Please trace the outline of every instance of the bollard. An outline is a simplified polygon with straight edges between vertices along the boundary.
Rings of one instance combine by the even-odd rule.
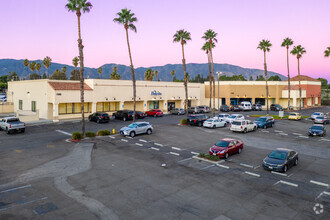
[[[115,134],[115,129],[112,130],[113,134]]]

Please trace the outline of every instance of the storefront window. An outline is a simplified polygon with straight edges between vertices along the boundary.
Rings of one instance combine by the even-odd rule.
[[[76,114],[81,113],[81,103],[60,103],[59,106],[59,114]],[[87,113],[91,112],[91,103],[84,103],[84,112]]]
[[[253,104],[258,104],[265,105],[265,98],[255,98],[255,103]]]
[[[149,109],[159,109],[159,101],[150,101],[149,104]]]
[[[119,102],[110,102],[110,111],[118,111],[119,109]]]

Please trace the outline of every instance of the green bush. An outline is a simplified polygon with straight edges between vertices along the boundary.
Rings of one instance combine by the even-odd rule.
[[[217,156],[211,155],[205,155],[205,158],[209,160],[215,161],[219,161],[221,159]]]
[[[94,132],[86,132],[86,137],[95,137],[96,135],[96,133]]]
[[[73,132],[72,135],[72,139],[75,140],[81,140],[83,137],[81,133],[79,132]]]
[[[203,158],[205,157],[205,154],[203,153],[201,153],[197,156]]]
[[[106,136],[106,132],[104,130],[101,130],[97,131],[97,136]]]
[[[108,130],[104,130],[105,134],[106,135],[110,135],[112,133]]]
[[[181,119],[180,124],[182,125],[186,125],[187,123],[187,119]]]

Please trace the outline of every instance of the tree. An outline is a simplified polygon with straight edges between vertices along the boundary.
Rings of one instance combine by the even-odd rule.
[[[19,77],[17,73],[15,71],[11,71],[10,73],[9,71],[9,80],[15,81],[19,81]]]
[[[154,72],[155,79],[157,79],[159,71],[157,70],[155,71]]]
[[[81,12],[85,13],[90,11],[92,7],[92,4],[86,0],[68,0],[68,2],[65,7],[67,8],[69,12],[75,12],[77,16],[78,22],[78,47],[79,53],[80,73],[80,90],[81,98],[80,96],[81,101],[81,105],[82,123],[82,135],[84,138],[85,134],[85,129],[84,108],[84,64],[83,47],[84,47],[82,43],[81,31],[80,24]]]
[[[281,45],[282,47],[286,47],[287,51],[287,63],[288,79],[288,108],[290,111],[290,98],[291,100],[290,93],[291,89],[290,86],[290,82],[289,65],[289,47],[294,44],[293,43],[292,39],[288,38],[285,38],[282,43]],[[280,79],[279,81],[281,81]]]
[[[80,71],[76,69],[73,69],[70,74],[71,74],[70,79],[71,80],[80,80]]]
[[[181,29],[174,34],[173,38],[173,42],[180,42],[182,49],[182,62],[184,74],[184,79],[185,95],[184,108],[186,113],[187,119],[188,117],[188,110],[187,112],[188,104],[188,90],[187,81],[186,66],[184,52],[184,45],[188,42],[186,41],[191,40],[191,38],[190,33],[186,31],[183,29]]]
[[[47,76],[45,72],[42,76],[42,79],[47,79]]]
[[[257,76],[256,81],[267,81],[265,79],[262,75],[258,75],[260,76]]]
[[[41,76],[40,75],[36,73],[32,73],[31,75],[30,73],[30,79],[32,80],[41,79]]]
[[[145,76],[145,80],[148,81],[152,81],[154,77],[154,71],[153,70],[149,68],[150,69],[147,69],[144,75]]]
[[[49,68],[51,64],[52,60],[50,57],[46,56],[43,61],[43,64],[47,70],[47,76],[49,79]]]
[[[211,64],[210,49],[211,45],[208,40],[207,43],[206,41],[204,45],[203,44],[202,50],[206,52],[208,60],[209,72],[209,79],[213,78],[212,77],[212,69]],[[212,84],[210,80],[210,84],[209,87],[210,93],[209,108],[212,109],[211,103],[212,97]],[[213,49],[215,46],[213,42],[212,47]]]
[[[33,61],[29,63],[29,67],[32,72],[33,74],[35,70],[35,68],[36,62],[34,61]],[[30,76],[29,77],[31,80]]]
[[[272,45],[269,40],[263,40],[261,41],[260,41],[258,46],[257,49],[259,49],[263,51],[264,53],[264,68],[265,74],[266,88],[266,92],[267,108],[267,116],[269,113],[269,108],[268,101],[269,97],[268,96],[268,92],[267,71],[266,56],[266,52],[269,52]]]
[[[99,76],[100,80],[101,79],[102,69],[103,71],[102,67],[100,67],[97,69]]]
[[[322,89],[326,89],[328,85],[328,83],[327,79],[321,78],[317,78],[317,80],[321,81],[321,85]]]
[[[326,47],[328,48],[324,51],[324,55],[325,57],[329,57],[330,55],[330,47]]]
[[[24,67],[25,66],[27,73],[27,77],[29,74],[28,68],[29,64],[29,60],[28,59],[24,59],[23,62]]]
[[[59,80],[67,80],[66,74],[58,69],[56,69],[54,73],[51,75],[50,79]]]
[[[212,42],[217,42],[217,37],[216,39],[217,33],[210,29],[203,34],[205,35],[201,38],[203,38],[207,41],[208,41],[211,46],[209,47],[210,57],[212,65],[213,79],[213,108],[212,110],[213,114],[213,118],[215,115],[215,76],[214,67],[213,56],[212,52],[213,46],[214,43]],[[219,94],[218,95],[219,97]]]
[[[253,81],[253,77],[251,76],[250,75],[249,81]]]
[[[175,80],[174,81],[175,75],[175,70],[171,70],[171,72],[170,72],[173,78],[173,83]]]
[[[268,80],[269,81],[282,81],[282,79],[277,75],[273,75],[275,76],[271,76]],[[291,103],[287,103],[289,104]],[[289,106],[290,106],[291,105],[289,105]]]
[[[130,9],[129,11],[126,7],[125,9],[122,9],[121,12],[119,12],[117,13],[118,17],[116,18],[114,18],[114,22],[118,23],[124,26],[124,28],[126,32],[126,37],[129,55],[131,67],[131,71],[133,86],[133,122],[135,121],[136,101],[136,83],[134,70],[129,41],[128,31],[129,29],[135,32],[137,31],[135,26],[133,23],[137,22],[137,18],[135,17],[133,12],[132,14]]]
[[[294,46],[293,50],[291,50],[291,54],[295,55],[297,59],[298,65],[298,73],[299,89],[299,109],[301,112],[301,88],[300,71],[300,65],[299,61],[303,54],[306,53],[305,47],[304,49],[301,45],[297,45],[299,46]]]
[[[117,72],[118,68],[119,67],[115,66],[113,67],[113,71],[111,75],[110,74],[110,79],[115,80],[120,80],[121,78],[121,77]]]
[[[40,75],[41,64],[40,63],[36,63],[35,68],[38,72],[39,77]],[[41,78],[40,76],[39,80]]]
[[[79,64],[79,58],[78,57],[74,57],[72,61],[72,63],[75,68],[76,69]]]

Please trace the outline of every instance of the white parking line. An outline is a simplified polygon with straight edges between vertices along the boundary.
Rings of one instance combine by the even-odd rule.
[[[143,146],[143,144],[138,143],[134,143],[139,146]]]
[[[290,186],[297,187],[298,187],[298,184],[296,184],[289,182],[281,180],[277,182],[273,185],[277,185],[279,183],[285,184]]]
[[[302,134],[298,133],[292,133],[295,135],[302,136]]]
[[[131,139],[133,138],[129,136],[128,136],[125,137]]]
[[[173,155],[180,156],[180,154],[173,152],[168,152]]]
[[[264,130],[260,130],[262,131],[260,132],[269,133],[269,131]]]
[[[193,159],[191,158],[188,158],[178,161],[178,163],[182,162]]]
[[[300,138],[306,138],[306,139],[310,137],[306,136],[297,136]]]
[[[280,133],[284,131],[277,130],[273,130],[278,133]]]
[[[181,151],[182,149],[181,148],[173,147],[171,148],[174,150],[176,150]]]
[[[158,146],[163,147],[163,145],[158,143],[154,143],[154,145]]]
[[[216,166],[221,167],[227,169],[229,169],[229,167],[227,166],[216,163]]]
[[[72,134],[61,130],[56,130],[57,132],[70,136],[72,136]]]
[[[115,137],[113,136],[109,136],[109,138],[115,139]]]
[[[8,189],[0,192],[1,193],[14,191],[20,189],[29,188],[33,186],[29,184],[30,185],[27,185],[19,187]]]
[[[330,196],[330,192],[328,192],[324,191],[323,194]]]
[[[198,155],[200,153],[192,152],[191,153],[191,154]]]
[[[288,136],[288,134],[284,133],[279,133],[279,135],[283,135]]]
[[[259,177],[261,176],[258,174],[246,171],[244,173],[252,176]]]
[[[245,167],[252,168],[254,167],[251,165],[246,164],[242,163],[240,163],[240,165]]]
[[[283,176],[287,176],[288,175],[284,173],[274,172],[276,171],[271,171],[272,174],[275,174]]]
[[[159,151],[159,148],[157,148],[151,147],[150,149]]]
[[[202,170],[212,167],[216,166],[214,164],[209,166],[208,166],[201,169],[199,170]]]
[[[260,165],[259,165],[255,167],[253,168],[256,169],[260,167]]]
[[[139,139],[139,141],[147,143],[146,142],[148,141],[141,139]]]
[[[310,180],[310,184],[311,183],[322,186],[329,187],[329,184],[316,181],[312,180]]]
[[[330,140],[326,139],[322,138],[324,139],[320,139],[320,141],[330,141]]]
[[[127,142],[129,141],[125,139],[121,139],[121,141],[126,142]]]

